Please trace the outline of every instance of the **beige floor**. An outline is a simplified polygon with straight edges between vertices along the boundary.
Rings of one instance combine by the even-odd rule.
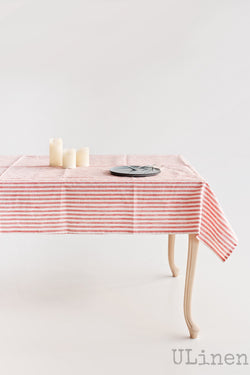
[[[211,374],[249,374],[250,366],[228,365],[177,365],[173,363],[172,349],[192,349],[195,357],[204,349],[208,358],[211,353],[227,354],[246,353],[250,363],[250,308],[249,293],[246,287],[249,282],[249,260],[239,250],[224,264],[212,252],[202,245],[199,251],[193,297],[193,318],[200,327],[200,339],[189,340],[182,309],[184,285],[184,274],[187,251],[187,236],[179,236],[176,240],[176,262],[182,272],[178,278],[172,278],[167,260],[167,237],[163,236],[47,236],[1,236],[0,291],[0,374],[7,375],[64,375],[68,374],[81,375],[115,375]]]

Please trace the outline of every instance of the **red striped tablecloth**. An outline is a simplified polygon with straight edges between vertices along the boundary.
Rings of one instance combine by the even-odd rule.
[[[91,166],[87,168],[65,169],[48,167],[49,160],[47,156],[0,156],[0,232],[87,233],[193,233],[217,254],[222,260],[226,260],[237,245],[236,237],[208,183],[179,155],[155,156],[125,155],[92,155],[90,159]],[[142,178],[119,177],[110,175],[109,170],[112,166],[123,165],[150,165],[161,167],[161,173],[155,176]]]

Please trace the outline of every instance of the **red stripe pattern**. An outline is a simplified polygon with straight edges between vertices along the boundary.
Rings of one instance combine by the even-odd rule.
[[[61,233],[196,233],[197,237],[213,250],[221,259],[225,261],[237,245],[237,240],[216,198],[208,184],[198,174],[181,156],[109,156],[93,155],[91,159],[91,167],[72,170],[66,170],[48,167],[48,158],[32,156],[12,157],[0,157],[0,232],[5,233],[14,232]],[[111,166],[128,164],[154,164],[160,166],[162,172],[157,176],[140,179],[136,178],[123,178],[109,175],[108,171]]]
[[[203,241],[206,245],[212,249],[219,255],[222,260],[226,260],[235,248],[237,245],[237,239],[231,227],[224,214],[222,209],[210,187],[207,183],[203,183],[200,223],[199,232],[197,238]]]

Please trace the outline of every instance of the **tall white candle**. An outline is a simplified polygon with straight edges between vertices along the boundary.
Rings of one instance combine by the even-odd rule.
[[[76,165],[79,167],[88,167],[89,165],[89,148],[87,147],[85,147],[78,150],[77,149],[76,160]]]
[[[50,166],[56,167],[61,166],[62,166],[63,156],[63,142],[61,138],[51,138],[49,141],[49,154]]]
[[[65,149],[63,153],[63,168],[76,168],[76,150],[74,149]]]

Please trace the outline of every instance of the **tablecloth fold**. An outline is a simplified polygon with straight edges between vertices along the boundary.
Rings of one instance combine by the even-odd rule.
[[[216,197],[208,183],[204,183],[202,190],[199,233],[198,232],[197,238],[203,242],[209,247],[224,261],[228,258],[237,245],[238,240],[231,226],[226,218],[222,209]]]

